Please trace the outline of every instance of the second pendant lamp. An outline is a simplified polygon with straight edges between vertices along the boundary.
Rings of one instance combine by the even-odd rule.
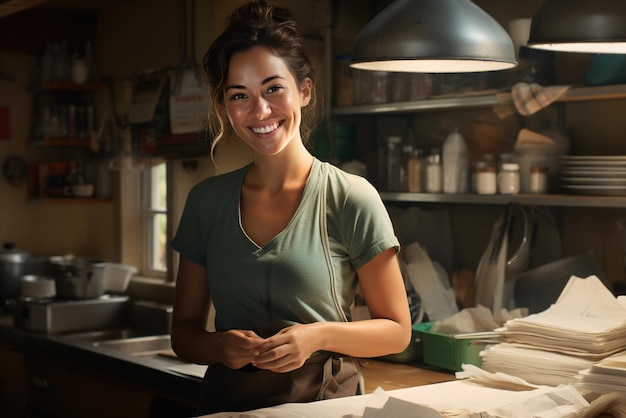
[[[536,48],[568,52],[597,53],[626,53],[626,0],[546,0],[533,16],[528,44]]]
[[[395,72],[414,72],[437,73],[474,72],[510,69],[517,65],[513,43],[510,37],[503,27],[483,10],[469,0],[395,0],[371,20],[356,37],[353,47],[352,67],[359,69]]]

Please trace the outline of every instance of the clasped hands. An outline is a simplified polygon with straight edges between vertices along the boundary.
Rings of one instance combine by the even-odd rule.
[[[221,352],[220,359],[223,364],[232,369],[239,369],[250,363],[257,368],[280,373],[285,373],[300,368],[304,363],[318,348],[315,343],[314,333],[309,330],[309,325],[298,324],[283,329],[269,338],[262,338],[252,331],[248,330],[231,330],[222,332],[220,341],[221,345]]]

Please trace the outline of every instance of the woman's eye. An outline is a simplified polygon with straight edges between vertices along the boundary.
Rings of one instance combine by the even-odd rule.
[[[241,93],[235,93],[230,96],[230,100],[240,100],[245,98],[246,97],[245,94]]]
[[[267,89],[267,93],[272,93],[281,90],[283,87],[279,85],[276,85],[272,86]]]

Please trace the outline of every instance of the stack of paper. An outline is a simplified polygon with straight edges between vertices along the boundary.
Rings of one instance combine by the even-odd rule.
[[[615,297],[595,275],[584,279],[572,276],[555,304],[545,311],[540,313],[507,321],[501,334],[504,343],[489,348],[482,353],[482,367],[485,371],[506,373],[523,378],[531,383],[549,385],[574,383],[579,371],[588,369],[595,363],[617,353],[626,350],[626,301]]]
[[[597,393],[626,392],[626,352],[623,352],[607,358],[594,364],[589,368],[580,372],[577,377],[579,381],[576,385]]]

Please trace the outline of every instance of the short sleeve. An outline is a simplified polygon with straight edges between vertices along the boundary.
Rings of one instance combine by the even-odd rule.
[[[401,248],[388,212],[377,190],[364,178],[350,174],[344,174],[338,183],[330,186],[329,190],[332,190],[333,201],[336,206],[331,209],[334,214],[332,219],[328,219],[329,227],[335,228],[339,239],[343,244],[354,268],[358,269],[389,248],[393,248],[397,251]]]

